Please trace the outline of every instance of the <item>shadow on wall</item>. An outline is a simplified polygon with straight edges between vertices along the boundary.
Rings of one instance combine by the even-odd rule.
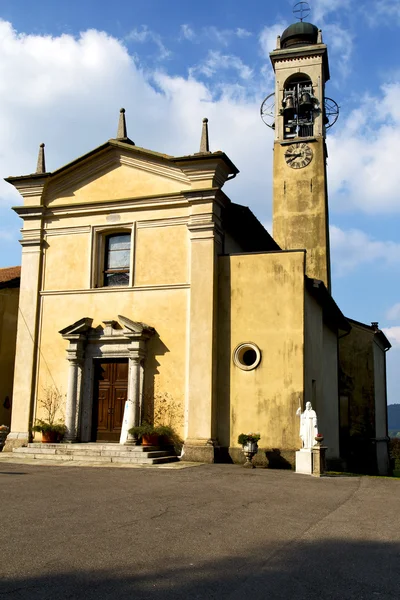
[[[232,364],[231,347],[232,343],[231,338],[231,269],[229,256],[220,256],[218,262],[218,333],[217,356],[217,406],[214,406],[217,428],[216,436],[219,442],[220,446],[215,458],[216,462],[220,462],[233,463],[232,459],[229,454],[229,450],[231,433],[231,372]],[[236,418],[233,413],[232,419]]]
[[[144,559],[133,564],[128,561],[116,564],[113,570],[85,570],[78,568],[69,572],[3,579],[1,589],[1,597],[35,600],[52,600],[56,598],[68,598],[92,600],[136,599],[188,600],[186,598],[240,600],[246,598],[254,600],[320,600],[324,598],[346,600],[380,598],[391,599],[397,598],[400,585],[400,571],[398,567],[400,556],[400,544],[335,539],[320,541],[306,540],[285,544],[256,547],[249,553],[238,552],[232,549],[230,557],[212,560],[213,549],[210,545],[208,561],[197,561],[191,556],[177,556],[166,548],[162,551],[153,549],[150,554],[154,559],[152,563],[147,552]],[[126,551],[129,557],[129,538]],[[51,565],[52,570],[57,566]]]
[[[154,404],[155,382],[156,375],[159,375],[159,368],[160,364],[157,359],[157,356],[162,356],[171,351],[162,341],[157,331],[152,338],[148,341],[147,352],[147,356],[145,366],[143,410],[142,418],[149,420],[152,422],[154,418]]]

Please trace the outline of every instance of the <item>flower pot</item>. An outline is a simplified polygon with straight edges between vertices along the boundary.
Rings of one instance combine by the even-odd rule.
[[[59,433],[56,431],[45,431],[47,432],[42,432],[42,443],[57,443],[59,440]]]
[[[159,435],[155,433],[151,433],[153,434],[143,434],[142,437],[142,446],[158,446],[159,444]]]
[[[245,456],[246,460],[244,467],[249,468],[255,468],[255,466],[252,462],[252,460],[255,454],[257,454],[258,450],[258,446],[257,442],[249,441],[243,445],[243,452]]]

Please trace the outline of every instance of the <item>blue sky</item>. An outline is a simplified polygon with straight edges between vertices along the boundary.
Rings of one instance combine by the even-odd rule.
[[[0,7],[0,86],[1,176],[27,174],[35,169],[39,143],[45,141],[48,170],[55,169],[115,135],[120,106],[126,107],[129,135],[139,146],[176,155],[198,151],[202,117],[209,117],[211,150],[224,149],[240,170],[240,175],[223,189],[235,201],[249,206],[260,220],[270,229],[271,218],[272,132],[261,122],[258,109],[264,97],[273,90],[273,74],[267,53],[275,48],[276,35],[294,20],[291,1],[279,0],[240,2],[226,1],[197,3],[178,0],[121,0],[117,3],[94,0],[61,2],[53,1],[3,0]],[[326,93],[340,104],[340,118],[328,135],[328,166],[334,297],[347,316],[367,322],[378,321],[394,346],[388,354],[389,403],[400,402],[400,149],[400,0],[313,0],[309,20],[320,27],[329,49],[331,76]],[[10,208],[21,200],[10,185],[0,182],[0,266],[20,264],[19,220]]]

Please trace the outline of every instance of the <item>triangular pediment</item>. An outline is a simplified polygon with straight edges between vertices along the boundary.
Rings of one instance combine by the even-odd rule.
[[[119,144],[107,143],[96,152],[91,153],[53,173],[50,178],[45,193],[45,203],[52,206],[59,205],[99,202],[169,194],[191,189],[190,181],[183,171],[169,160],[166,156],[148,151],[126,144]]]
[[[84,317],[59,331],[60,334],[64,337],[71,335],[78,335],[86,333],[91,327],[93,319],[89,317]]]

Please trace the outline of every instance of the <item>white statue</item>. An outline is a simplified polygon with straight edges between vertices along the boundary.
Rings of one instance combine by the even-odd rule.
[[[303,413],[301,411],[301,406],[297,410],[296,415],[300,416],[300,431],[299,435],[302,440],[303,444],[303,448],[308,449],[312,448],[316,444],[315,437],[318,433],[317,422],[317,417],[316,413],[312,408],[311,402],[307,402],[306,407]]]

